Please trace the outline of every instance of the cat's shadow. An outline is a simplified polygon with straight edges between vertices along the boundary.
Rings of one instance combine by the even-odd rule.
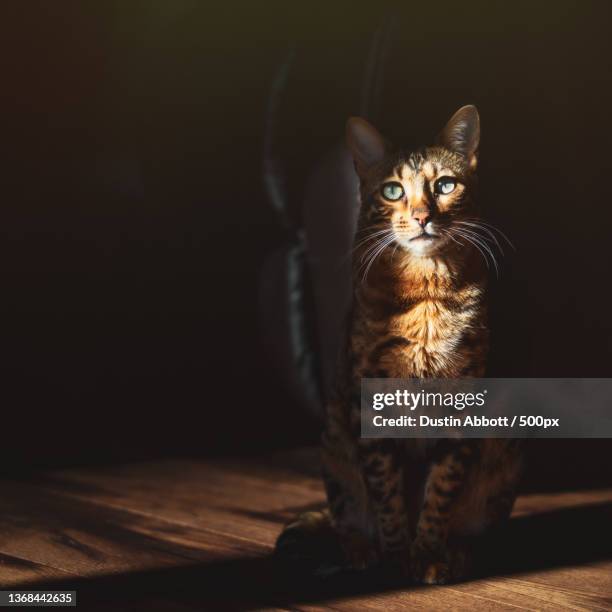
[[[612,502],[601,503],[554,510],[511,519],[506,526],[491,538],[485,538],[478,544],[475,572],[477,576],[507,575],[515,573],[532,572],[564,566],[574,566],[612,558],[612,531],[610,527],[612,519]]]
[[[52,583],[53,589],[68,588],[79,591],[80,602],[133,602],[161,598],[187,604],[197,604],[199,609],[258,609],[265,606],[287,607],[346,596],[416,588],[390,575],[381,568],[361,573],[345,572],[326,577],[317,577],[303,571],[303,567],[278,560],[274,556],[213,561],[166,569],[122,574]],[[512,519],[504,530],[481,542],[478,547],[473,579],[535,572],[561,567],[572,567],[612,558],[612,503],[602,503],[558,510]],[[27,588],[50,587],[49,583],[29,584]]]

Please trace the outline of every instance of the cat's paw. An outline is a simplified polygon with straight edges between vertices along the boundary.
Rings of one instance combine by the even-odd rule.
[[[416,540],[411,546],[410,555],[410,569],[411,577],[416,583],[434,585],[445,584],[451,580],[451,573],[448,560],[448,555],[445,549],[440,546]]]
[[[282,560],[294,563],[299,563],[319,575],[327,575],[349,569],[362,571],[378,563],[379,559],[375,548],[366,536],[357,531],[346,534],[340,534],[332,527],[328,512],[304,512],[293,522],[287,525],[276,541],[275,555]]]
[[[465,577],[468,567],[468,557],[464,549],[449,549],[440,545],[434,545],[416,540],[411,547],[410,558],[411,577],[416,583],[432,585],[439,585],[457,581]]]
[[[362,570],[374,563],[375,559],[372,555],[372,550],[364,536],[357,532],[342,536],[333,528],[328,511],[317,512],[307,512],[300,515],[292,523],[288,524],[278,538],[275,547],[275,556],[282,561],[298,566],[303,570],[316,576],[327,577],[349,569]]]
[[[334,563],[340,566],[343,556],[343,552],[338,539],[332,527],[328,513],[323,511],[301,513],[294,521],[286,526],[277,539],[275,547],[275,555],[284,561],[302,563],[315,567],[323,563]]]

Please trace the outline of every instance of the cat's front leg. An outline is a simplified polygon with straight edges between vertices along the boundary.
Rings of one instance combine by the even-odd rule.
[[[404,494],[403,470],[400,458],[400,450],[395,441],[390,439],[380,440],[362,438],[359,442],[360,464],[371,507],[375,514],[375,519],[378,529],[379,540],[381,551],[384,557],[388,559],[396,560],[407,568],[409,561],[408,551],[409,537],[409,526]]]
[[[476,444],[464,441],[442,441],[439,452],[431,465],[426,481],[422,508],[417,523],[415,538],[411,547],[411,565],[413,578],[418,582],[428,584],[441,584],[458,579],[464,575],[469,561],[466,550],[452,549],[448,546],[449,527],[456,501],[463,488],[468,472],[478,450]]]

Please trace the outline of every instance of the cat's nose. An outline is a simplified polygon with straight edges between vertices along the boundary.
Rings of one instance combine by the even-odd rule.
[[[423,227],[430,221],[431,215],[429,209],[425,208],[419,208],[412,211],[412,218],[418,222],[421,227]]]

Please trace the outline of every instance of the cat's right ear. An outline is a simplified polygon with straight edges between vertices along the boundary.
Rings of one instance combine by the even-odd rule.
[[[474,105],[466,105],[459,109],[450,119],[438,138],[438,142],[448,149],[457,153],[463,156],[467,159],[471,169],[475,171],[477,164],[477,155],[480,137],[480,121],[478,111]]]
[[[387,144],[381,134],[370,124],[365,120],[359,117],[352,117],[347,121],[346,132],[347,144],[352,154],[357,172],[361,177],[371,167],[382,160],[385,154],[387,148]]]

